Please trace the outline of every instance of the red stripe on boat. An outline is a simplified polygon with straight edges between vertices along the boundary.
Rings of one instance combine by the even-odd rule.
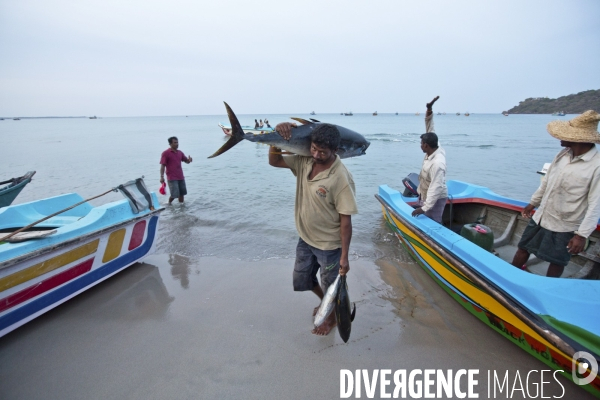
[[[128,250],[132,250],[140,246],[143,240],[144,235],[146,228],[146,220],[142,220],[135,224],[132,233],[129,245]]]
[[[446,204],[477,203],[495,206],[502,208],[521,212],[524,207],[514,205],[502,202],[480,198],[465,198],[463,199],[455,199],[451,203],[449,199]],[[405,203],[411,206],[417,206],[419,201],[414,201]],[[600,224],[597,224],[596,230],[600,231]],[[535,209],[532,213],[533,214],[535,213]]]
[[[36,284],[22,290],[0,300],[0,312],[13,307],[32,298],[57,287],[91,270],[94,259],[94,257],[86,261]]]

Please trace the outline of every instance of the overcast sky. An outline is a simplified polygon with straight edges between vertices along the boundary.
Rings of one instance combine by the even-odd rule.
[[[557,97],[600,87],[600,0],[548,1],[498,1],[352,0],[254,1],[242,0],[180,1],[114,1],[0,0],[0,116],[132,116],[224,114],[224,99],[239,113],[340,112],[423,112],[424,104],[437,94],[443,97],[443,111],[502,112],[528,97]]]

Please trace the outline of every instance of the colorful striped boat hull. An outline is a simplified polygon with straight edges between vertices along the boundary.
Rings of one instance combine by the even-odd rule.
[[[159,215],[164,209],[146,210],[134,215],[126,199],[99,207],[93,208],[87,204],[76,208],[74,213],[40,224],[56,228],[56,233],[42,239],[18,243],[0,243],[0,337],[137,262],[155,251]],[[0,212],[0,229],[15,219],[15,215],[28,216],[53,204],[64,204],[65,200],[72,201],[77,199],[71,194],[50,199],[45,204],[41,201],[6,208],[6,212]],[[153,193],[153,203],[159,204]],[[77,217],[77,212],[83,216]]]
[[[447,293],[478,319],[525,351],[555,370],[563,370],[562,375],[572,380],[572,371],[578,363],[572,361],[576,352],[585,351],[597,360],[600,347],[600,320],[598,316],[600,308],[600,281],[578,279],[548,278],[517,269],[493,254],[481,248],[448,229],[423,216],[416,218],[411,216],[414,199],[404,197],[397,191],[382,185],[376,198],[380,201],[385,221],[411,256]],[[455,181],[448,181],[449,192],[454,198],[454,204],[482,202],[509,210],[521,210],[526,203],[500,197],[486,188]],[[596,377],[592,382],[581,387],[600,398],[600,377]]]

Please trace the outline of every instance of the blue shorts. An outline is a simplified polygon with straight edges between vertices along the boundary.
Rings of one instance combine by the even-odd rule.
[[[182,196],[187,195],[187,190],[185,180],[168,180],[168,184],[171,198],[177,198]]]
[[[333,250],[321,250],[309,245],[300,238],[297,245],[296,252],[296,257],[293,274],[293,283],[294,291],[306,291],[311,290],[318,285],[317,274],[320,268],[321,288],[325,294],[330,284],[334,282],[339,273],[340,266],[341,248]]]

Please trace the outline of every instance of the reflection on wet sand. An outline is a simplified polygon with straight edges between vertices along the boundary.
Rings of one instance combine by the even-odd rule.
[[[169,254],[168,258],[168,262],[171,266],[171,273],[173,277],[177,280],[179,280],[183,289],[189,289],[189,275],[191,271],[191,265],[194,263],[187,257],[176,254]],[[201,272],[197,269],[194,273],[198,274]]]
[[[162,319],[166,314],[169,306],[174,299],[168,292],[157,267],[151,264],[139,263],[118,274],[118,279],[109,280],[95,295],[95,307],[88,309],[90,316],[121,320]]]

